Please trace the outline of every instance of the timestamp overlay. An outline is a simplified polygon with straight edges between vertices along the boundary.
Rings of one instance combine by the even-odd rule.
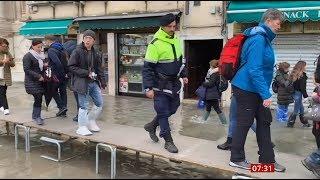
[[[274,164],[273,163],[267,164],[263,164],[257,163],[259,164],[250,164],[250,171],[253,172],[274,172],[275,170]]]

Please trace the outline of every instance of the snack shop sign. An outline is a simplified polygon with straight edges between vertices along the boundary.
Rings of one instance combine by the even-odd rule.
[[[284,18],[291,22],[299,20],[300,21],[305,21],[310,20],[310,19],[315,21],[320,19],[320,9],[318,10],[307,10],[289,11],[283,11]]]

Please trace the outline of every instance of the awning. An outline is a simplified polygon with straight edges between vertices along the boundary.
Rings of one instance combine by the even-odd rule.
[[[20,30],[20,35],[28,36],[41,35],[49,35],[47,34],[54,35],[67,35],[68,33],[68,29],[69,25],[71,25],[73,21],[73,19],[58,19],[60,20],[56,20],[36,21],[32,21],[26,22],[26,23]]]
[[[143,28],[154,27],[158,27],[159,25],[159,18],[169,12],[163,12],[159,13],[151,13],[139,14],[123,15],[109,16],[105,16],[85,17],[77,18],[73,21],[77,21],[79,23],[79,27],[80,31],[82,31],[88,29],[96,29],[113,30],[130,29]],[[179,11],[174,11],[176,12],[171,12],[172,13],[176,15],[180,15],[182,13]]]
[[[300,21],[304,22],[309,20],[314,21],[320,21],[320,1],[232,1],[229,5],[227,12],[227,19],[228,23],[236,22],[241,23],[247,23],[260,22],[263,13],[269,8],[274,8],[278,9],[283,12],[284,16],[285,16],[286,20],[291,22]]]

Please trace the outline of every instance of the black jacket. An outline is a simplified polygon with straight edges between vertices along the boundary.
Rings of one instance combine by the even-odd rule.
[[[212,74],[211,74],[208,80],[208,82],[203,82],[202,86],[206,87],[206,93],[205,98],[206,100],[221,99],[221,94],[218,90],[219,78],[219,73],[217,72]]]
[[[25,74],[25,81],[24,81],[26,92],[29,94],[35,94],[44,93],[44,87],[43,82],[42,82],[38,80],[42,77],[43,71],[40,70],[38,61],[29,51],[23,58],[23,66]]]
[[[308,78],[305,72],[303,72],[303,75],[293,83],[295,91],[300,91],[303,95],[304,98],[307,98],[308,96],[307,91],[306,93],[306,88],[307,78]]]
[[[277,104],[282,105],[289,105],[289,104],[294,102],[293,96],[294,92],[294,89],[293,84],[289,79],[288,73],[278,70],[276,73],[276,75],[275,79],[278,85],[277,102]]]
[[[100,87],[105,87],[106,83],[104,71],[102,65],[102,56],[92,47],[91,52],[92,50],[92,66],[93,67],[90,67],[91,63],[88,58],[88,52],[86,48],[82,42],[74,51],[73,51],[68,62],[69,71],[72,73],[70,78],[70,83],[71,89],[77,92],[82,94],[86,94],[87,92],[88,83],[90,82],[89,74],[90,68],[94,70],[97,75],[97,79],[99,82]]]
[[[55,74],[60,81],[64,81],[65,79],[66,74],[68,73],[67,58],[65,53],[65,49],[63,48],[62,44],[56,42],[52,44],[51,44],[47,52],[48,53],[49,65],[52,69],[52,73]]]

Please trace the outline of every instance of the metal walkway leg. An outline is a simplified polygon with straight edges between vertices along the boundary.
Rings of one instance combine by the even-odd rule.
[[[21,125],[17,124],[16,126],[15,124],[15,149],[18,149],[18,139],[19,131],[18,133],[19,128],[23,128],[25,131],[25,150],[26,152],[30,152],[30,127],[28,127]]]
[[[116,147],[112,147],[112,146],[101,143],[98,143],[96,146],[96,172],[98,175],[99,171],[99,148],[100,146],[109,148],[111,153],[111,179],[115,179],[116,173]]]

